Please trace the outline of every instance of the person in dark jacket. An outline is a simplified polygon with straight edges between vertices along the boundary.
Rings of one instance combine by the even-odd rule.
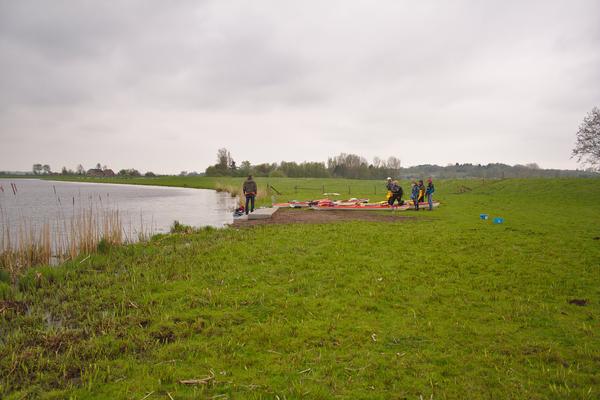
[[[428,184],[426,190],[427,201],[429,205],[429,210],[431,211],[433,207],[432,206],[433,203],[432,196],[435,191],[435,188],[432,182],[432,180],[430,177],[428,180]]]
[[[425,200],[425,193],[426,191],[425,186],[423,182],[423,180],[419,180],[419,184],[418,185],[419,189],[418,202],[424,202]]]
[[[403,190],[397,181],[393,181],[389,186],[388,188],[392,193],[391,197],[389,198],[388,203],[392,207],[397,199],[399,205],[403,205],[402,197],[403,193]]]
[[[245,196],[246,200],[245,207],[245,212],[247,216],[249,212],[254,212],[255,199],[257,192],[257,185],[250,174],[247,179],[243,185],[243,192]],[[251,208],[248,208],[250,204]]]
[[[391,191],[392,184],[393,182],[391,177],[388,177],[387,179],[386,186],[387,192],[386,196],[386,200],[389,203],[392,196],[392,189]]]
[[[415,181],[412,182],[411,193],[411,201],[412,199],[414,205],[414,209],[417,211],[419,210],[419,200],[418,202],[419,196],[419,187]]]

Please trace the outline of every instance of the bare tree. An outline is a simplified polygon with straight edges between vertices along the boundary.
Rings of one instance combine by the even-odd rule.
[[[227,169],[231,162],[231,158],[230,153],[226,148],[220,148],[217,152],[217,162],[216,166],[218,169],[225,170]]]
[[[230,153],[226,148],[220,148],[217,152],[217,164],[213,167],[217,170],[222,172],[220,173],[225,173],[228,169],[232,171],[237,171],[237,166]]]
[[[79,175],[83,175],[85,172],[85,170],[82,164],[79,164],[76,169],[76,173]]]
[[[591,112],[588,113],[581,124],[577,133],[577,139],[575,147],[572,152],[572,157],[576,157],[579,163],[587,164],[593,169],[600,170],[600,108],[594,107]]]
[[[401,160],[394,156],[390,156],[387,161],[387,167],[394,170],[399,170],[401,167]]]

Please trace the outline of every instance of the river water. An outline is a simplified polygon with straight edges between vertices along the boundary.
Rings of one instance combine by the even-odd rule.
[[[0,179],[0,233],[8,227],[11,231],[20,226],[34,227],[51,222],[55,227],[66,226],[62,221],[71,217],[76,208],[117,210],[126,235],[132,241],[140,231],[151,234],[168,232],[172,223],[176,220],[183,224],[199,227],[204,226],[221,227],[232,222],[232,211],[236,205],[236,199],[223,192],[219,193],[211,190],[119,184],[105,184],[53,181],[30,179]]]

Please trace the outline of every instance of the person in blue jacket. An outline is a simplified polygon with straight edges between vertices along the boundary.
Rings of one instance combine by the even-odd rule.
[[[433,203],[432,196],[435,191],[435,187],[434,186],[431,178],[428,179],[428,184],[426,190],[426,195],[429,206],[429,210],[431,211],[433,207],[432,205]]]
[[[420,191],[419,187],[415,181],[412,182],[411,193],[411,199],[413,202],[416,211],[420,210],[419,209],[419,191]]]

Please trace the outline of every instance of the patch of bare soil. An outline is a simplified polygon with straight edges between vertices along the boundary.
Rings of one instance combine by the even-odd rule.
[[[588,305],[588,300],[586,299],[572,299],[567,302],[570,304],[571,304],[579,306],[584,306]]]
[[[26,303],[22,301],[17,301],[3,300],[5,301],[0,301],[0,315],[5,313],[11,311],[22,314],[26,312],[28,307]]]
[[[398,223],[416,220],[415,216],[409,215],[415,211],[375,211],[325,210],[298,209],[286,208],[280,208],[270,219],[248,220],[234,220],[233,226],[237,227],[274,224],[311,223],[315,224],[336,222],[343,221],[362,221],[379,222]]]

